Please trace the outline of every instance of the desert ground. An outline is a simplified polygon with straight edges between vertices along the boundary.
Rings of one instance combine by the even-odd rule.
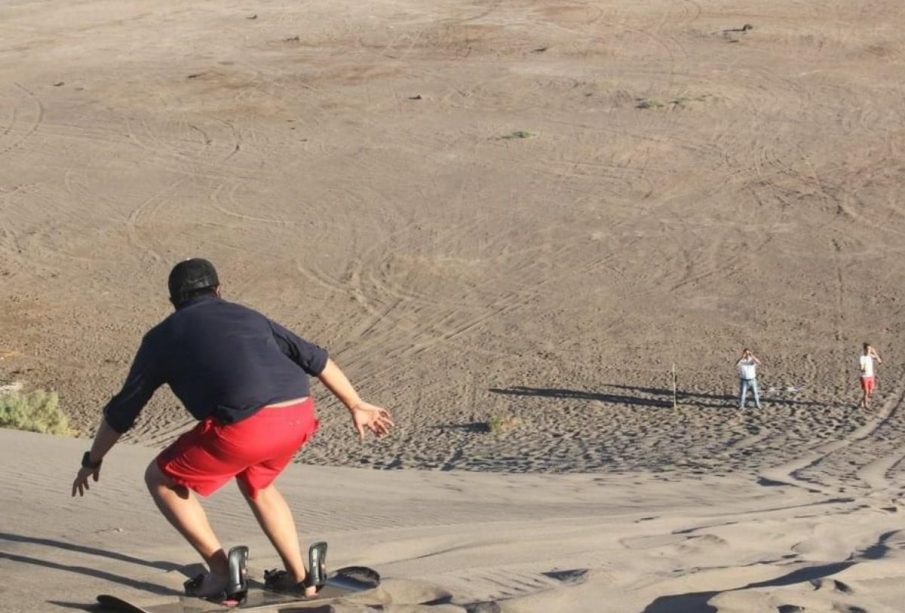
[[[390,438],[357,444],[341,406],[315,383],[321,430],[283,478],[307,539],[327,536],[336,562],[372,564],[387,578],[382,601],[338,610],[513,612],[902,611],[905,537],[900,531],[905,487],[905,326],[905,244],[905,129],[900,118],[905,89],[905,5],[898,1],[720,1],[438,0],[195,2],[9,0],[0,5],[0,382],[56,391],[75,431],[87,440],[124,377],[143,334],[170,312],[165,276],[179,259],[201,255],[217,264],[225,298],[254,307],[327,349],[367,400],[390,408],[398,425]],[[86,441],[0,431],[3,476],[0,611],[42,611],[87,606],[100,591],[167,594],[193,554],[156,514],[140,480],[146,462],[193,422],[169,391],[162,388],[105,465],[105,476],[84,500],[70,500],[69,487]],[[213,523],[260,554],[255,565],[273,562],[233,490],[211,498]],[[763,409],[737,410],[735,361],[744,346],[759,355]],[[858,354],[868,340],[883,357],[874,407],[858,410]]]

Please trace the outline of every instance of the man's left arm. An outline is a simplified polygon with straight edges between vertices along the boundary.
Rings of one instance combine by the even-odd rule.
[[[273,320],[268,320],[274,338],[281,352],[292,360],[308,374],[314,376],[318,376],[327,364],[328,354],[325,349],[300,337],[296,334]]]
[[[379,437],[386,435],[394,424],[390,413],[384,408],[362,401],[349,380],[343,372],[321,347],[303,339],[279,324],[269,319],[274,337],[282,352],[295,362],[307,373],[318,378],[349,410],[355,429],[362,441],[367,430]]]
[[[347,377],[332,359],[328,359],[326,364],[321,373],[317,375],[319,379],[347,408],[353,421],[353,426],[357,432],[360,440],[364,440],[366,431],[370,431],[378,437],[387,435],[394,423],[390,414],[385,408],[362,401],[357,392]]]

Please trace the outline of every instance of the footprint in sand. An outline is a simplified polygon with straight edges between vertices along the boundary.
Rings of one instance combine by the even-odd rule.
[[[544,572],[543,575],[569,585],[577,585],[585,582],[588,574],[588,569],[574,569],[572,570],[559,570]]]
[[[466,613],[501,613],[502,609],[498,603],[491,601],[483,602],[466,605],[465,609]]]
[[[449,603],[452,599],[452,594],[436,586],[427,583],[411,580],[389,578],[382,581],[381,587],[386,593],[391,595],[394,604],[402,604],[428,606]]]
[[[828,590],[849,595],[854,592],[850,586],[838,580],[832,579],[817,579],[810,582],[814,586],[815,590]]]
[[[738,37],[745,34],[754,28],[751,24],[744,24],[742,27],[736,28],[723,29],[722,32],[723,37],[728,39],[731,42],[738,42],[739,38]]]

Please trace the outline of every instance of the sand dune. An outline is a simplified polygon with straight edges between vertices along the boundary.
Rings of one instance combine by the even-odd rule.
[[[606,611],[829,611],[848,610],[897,611],[905,565],[905,541],[899,530],[901,503],[876,490],[862,496],[828,495],[809,487],[759,483],[750,475],[702,476],[637,472],[630,474],[514,475],[451,471],[386,471],[295,465],[280,479],[280,485],[296,512],[305,540],[328,539],[331,566],[362,564],[378,568],[385,578],[381,592],[363,602],[337,605],[335,611],[363,611],[368,603],[390,611]],[[156,512],[140,480],[154,450],[126,444],[115,448],[99,481],[85,498],[69,498],[69,487],[83,442],[1,430],[0,446],[11,470],[0,477],[6,496],[0,506],[4,519],[0,567],[6,579],[2,611],[85,609],[99,592],[112,593],[151,604],[175,599],[182,581],[198,569],[194,554]],[[207,501],[212,521],[226,543],[250,545],[253,576],[279,563],[235,489],[230,486]],[[769,473],[793,482],[794,476]]]
[[[0,384],[55,390],[79,434],[90,437],[104,403],[119,387],[143,333],[168,313],[163,279],[175,260],[199,254],[218,264],[227,298],[251,305],[328,348],[366,398],[391,408],[399,426],[390,439],[358,446],[334,400],[316,387],[322,429],[283,481],[310,538],[328,538],[335,564],[370,564],[385,574],[384,611],[899,611],[903,593],[898,518],[903,487],[903,291],[901,193],[905,136],[901,120],[904,9],[900,2],[680,2],[409,0],[214,3],[78,0],[65,3],[12,0],[0,5]],[[192,554],[156,515],[139,482],[144,464],[191,423],[172,395],[162,389],[105,469],[104,482],[84,500],[67,499],[72,470],[87,442],[1,432],[4,475],[1,610],[28,611],[83,607],[101,590],[166,599],[179,585]],[[210,502],[225,541],[249,543],[256,572],[275,561],[240,500],[225,491]],[[733,362],[744,345],[760,355],[764,410],[736,411]],[[868,339],[884,354],[877,401],[871,411],[857,411],[857,354]],[[486,431],[495,419],[510,425],[499,434]],[[672,367],[678,376],[678,406],[673,406]]]

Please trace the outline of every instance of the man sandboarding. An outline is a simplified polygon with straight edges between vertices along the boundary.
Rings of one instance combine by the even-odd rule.
[[[380,438],[394,425],[388,410],[362,401],[347,378],[322,348],[303,339],[254,310],[220,299],[220,282],[212,263],[198,257],[180,262],[170,271],[168,286],[175,312],[145,334],[122,390],[109,401],[90,450],[85,454],[72,486],[72,496],[89,490],[89,478],[98,481],[102,459],[134,421],[158,387],[166,383],[199,423],[162,451],[146,469],[145,482],[159,510],[202,556],[210,571],[186,582],[186,594],[214,600],[231,600],[229,575],[231,561],[218,540],[195,493],[208,496],[234,477],[261,527],[283,561],[285,572],[269,576],[268,586],[310,596],[315,593],[302,559],[295,524],[289,507],[273,482],[318,427],[307,376],[316,376],[350,411],[353,425],[362,440],[368,430]]]

